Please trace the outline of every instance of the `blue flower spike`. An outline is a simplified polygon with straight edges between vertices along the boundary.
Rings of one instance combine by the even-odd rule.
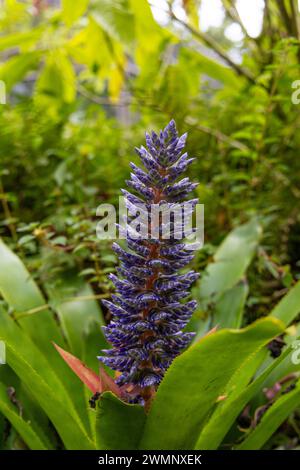
[[[121,261],[117,276],[111,273],[110,278],[117,290],[111,301],[102,300],[112,316],[112,321],[104,328],[105,336],[113,348],[103,351],[105,355],[98,357],[101,362],[117,372],[115,381],[124,390],[128,390],[128,402],[146,404],[154,394],[166,371],[175,357],[189,344],[195,333],[183,331],[197,306],[196,300],[183,301],[189,294],[190,285],[199,277],[194,271],[180,272],[193,258],[193,253],[184,242],[184,237],[177,237],[178,226],[171,217],[168,224],[160,218],[159,226],[154,230],[150,208],[163,207],[172,213],[172,208],[181,204],[190,207],[189,215],[191,215],[198,200],[186,200],[187,196],[198,186],[187,178],[179,179],[193,160],[187,153],[183,153],[187,135],[178,136],[174,119],[159,133],[146,134],[146,147],[136,148],[144,169],[131,163],[132,174],[126,185],[136,193],[122,190],[126,206],[129,211],[140,210],[146,214],[146,237],[134,237],[128,227],[126,232],[127,250],[116,243],[112,246]],[[167,224],[169,237],[163,237]]]

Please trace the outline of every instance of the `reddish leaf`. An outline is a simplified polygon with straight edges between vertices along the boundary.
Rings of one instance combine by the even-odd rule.
[[[121,398],[123,394],[120,388],[107,373],[102,367],[99,371],[99,377],[95,372],[89,368],[77,358],[68,352],[64,350],[54,343],[53,343],[56,349],[59,353],[63,359],[73,371],[86,386],[90,389],[93,394],[98,393],[96,392],[102,393],[105,391],[110,391],[120,398]]]
[[[101,385],[102,387],[102,392],[106,391],[110,391],[120,398],[123,396],[122,392],[120,388],[101,366],[99,372]]]
[[[94,395],[97,392],[103,393],[102,383],[99,376],[95,372],[90,369],[77,358],[68,352],[64,350],[54,343],[53,343],[56,349],[59,353],[63,359],[73,371],[80,379],[91,391]]]

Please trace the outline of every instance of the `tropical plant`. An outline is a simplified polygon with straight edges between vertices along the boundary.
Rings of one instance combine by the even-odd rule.
[[[298,448],[300,428],[296,339],[299,333],[299,281],[300,277],[299,158],[299,9],[296,0],[262,0],[253,17],[262,23],[255,34],[249,28],[241,4],[251,7],[255,3],[232,0],[89,0],[33,1],[3,0],[0,7],[0,298],[0,338],[6,343],[8,364],[0,366],[0,448],[52,448],[181,447],[222,448]],[[146,415],[139,405],[123,403],[108,367],[103,366],[100,383],[96,356],[109,347],[99,326],[108,326],[112,314],[100,300],[110,300],[113,286],[108,274],[116,274],[117,259],[109,241],[96,239],[97,207],[101,202],[116,203],[123,181],[129,178],[129,161],[137,162],[132,154],[132,142],[142,143],[145,128],[160,128],[173,117],[183,132],[189,131],[187,150],[195,160],[186,170],[192,181],[201,181],[194,192],[205,207],[205,245],[191,261],[191,269],[202,274],[191,290],[191,299],[199,304],[183,333],[197,332],[193,343],[169,368]],[[53,341],[79,374],[77,357],[83,364],[80,374],[89,377],[89,387],[83,387],[58,355]],[[237,363],[230,351],[231,343],[250,359]],[[218,27],[208,25],[207,8],[221,17]],[[267,357],[266,344],[274,357],[283,349],[279,358]],[[224,383],[218,375],[221,369],[226,371]],[[230,380],[230,366],[237,367]],[[168,433],[161,436],[166,420]],[[163,409],[162,421],[155,422]],[[174,428],[183,431],[174,437]]]
[[[300,284],[296,284],[268,316],[241,330],[223,329],[212,332],[196,342],[185,352],[173,361],[155,396],[147,415],[142,405],[125,404],[109,374],[102,369],[98,375],[96,354],[105,342],[100,330],[101,314],[95,301],[85,294],[87,287],[77,285],[72,297],[61,299],[60,291],[46,303],[41,292],[20,260],[1,241],[0,250],[2,265],[0,280],[0,290],[5,302],[1,307],[0,326],[1,338],[6,344],[8,365],[0,367],[1,381],[0,410],[30,449],[49,449],[63,447],[69,449],[123,449],[146,448],[152,449],[215,448],[238,445],[242,448],[261,448],[280,425],[299,404],[298,366],[291,362],[291,345],[275,360],[268,360],[267,345],[282,333],[300,312],[299,296]],[[296,386],[287,393],[279,393],[262,416],[260,422],[250,429],[243,440],[234,422],[248,403],[254,401],[270,376],[275,382],[291,373],[290,380]],[[84,388],[60,358],[52,345],[53,341],[59,345],[59,350],[65,360],[88,387]],[[87,405],[91,394],[99,393],[91,402],[94,407],[97,396],[101,395],[95,409]],[[292,342],[298,335],[294,328],[286,330]],[[236,437],[234,442],[228,440],[227,435],[233,429]],[[79,356],[80,360],[60,348],[67,349]],[[59,324],[55,320],[54,311],[58,314]],[[60,439],[53,432],[54,427]]]

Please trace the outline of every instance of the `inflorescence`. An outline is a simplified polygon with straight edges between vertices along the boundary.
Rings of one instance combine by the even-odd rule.
[[[99,356],[100,361],[117,372],[116,377],[117,384],[130,390],[131,396],[128,401],[145,402],[157,387],[174,358],[190,343],[194,333],[183,332],[197,305],[193,299],[183,304],[183,299],[189,295],[189,287],[199,276],[194,271],[179,273],[193,258],[193,254],[184,241],[176,237],[174,221],[169,222],[170,236],[167,240],[161,236],[163,227],[159,227],[158,236],[153,237],[153,221],[148,216],[147,237],[134,237],[128,226],[126,231],[127,251],[115,242],[113,248],[121,261],[117,276],[111,273],[110,278],[116,287],[117,295],[112,295],[112,301],[102,301],[112,314],[112,321],[104,329],[106,338],[112,345],[112,349],[104,350],[105,356]],[[175,204],[186,203],[190,204],[191,214],[198,201],[194,199],[186,202],[186,196],[198,186],[187,178],[177,180],[194,159],[188,157],[187,153],[182,154],[187,135],[178,136],[173,119],[159,135],[154,132],[145,135],[147,148],[143,147],[136,149],[145,168],[145,171],[132,163],[130,165],[133,171],[127,184],[138,196],[124,190],[122,192],[129,212],[141,207],[148,209],[153,205],[172,208]]]

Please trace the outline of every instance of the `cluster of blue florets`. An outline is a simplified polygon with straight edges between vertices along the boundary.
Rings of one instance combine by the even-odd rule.
[[[183,332],[197,305],[196,301],[182,302],[189,294],[189,288],[199,275],[193,271],[179,273],[193,258],[193,253],[184,242],[175,236],[172,220],[169,228],[171,236],[167,239],[162,238],[160,228],[157,236],[153,238],[150,228],[147,237],[134,237],[128,227],[126,231],[127,247],[126,251],[116,243],[112,245],[119,258],[118,276],[111,274],[110,278],[115,286],[117,294],[112,296],[112,301],[102,301],[112,314],[112,321],[104,328],[106,337],[113,347],[104,351],[105,355],[98,358],[106,365],[118,372],[116,381],[120,386],[131,385],[139,389],[146,387],[156,387],[160,382],[166,370],[174,359],[190,342],[194,334],[189,332]],[[145,170],[131,163],[132,173],[127,185],[138,195],[122,190],[128,211],[143,207],[148,208],[153,204],[172,207],[175,203],[187,202],[191,206],[191,213],[198,200],[186,201],[186,196],[198,186],[187,178],[177,180],[193,160],[183,151],[187,135],[179,137],[173,120],[158,135],[154,132],[146,135],[147,148],[143,147],[136,149]],[[149,217],[149,227],[152,223]]]

